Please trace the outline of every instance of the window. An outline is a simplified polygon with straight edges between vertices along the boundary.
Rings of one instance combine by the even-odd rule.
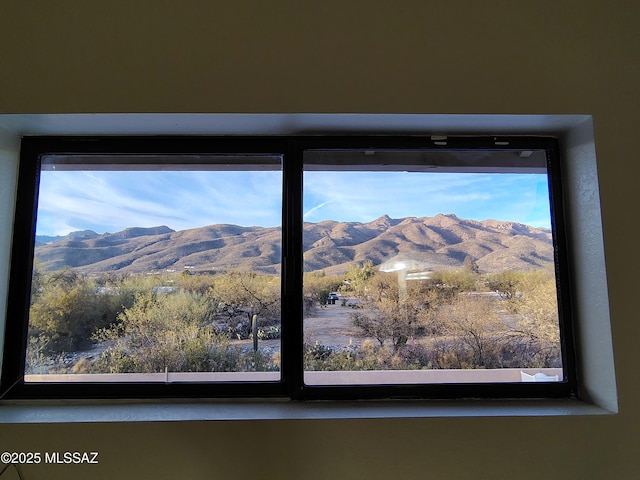
[[[516,397],[568,397],[576,392],[558,149],[555,139],[532,137],[294,137],[172,137],[24,138],[22,148],[1,390],[8,397],[153,397],[288,396],[294,399]]]

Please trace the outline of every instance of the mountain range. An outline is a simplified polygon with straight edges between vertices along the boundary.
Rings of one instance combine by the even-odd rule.
[[[345,272],[353,263],[371,260],[376,266],[396,256],[414,259],[429,268],[451,268],[461,266],[467,257],[478,265],[480,272],[494,272],[506,269],[525,270],[553,265],[552,231],[518,223],[492,220],[479,221],[462,219],[452,214],[430,217],[393,219],[385,215],[369,223],[328,221],[304,224],[303,240],[305,271],[323,270],[330,275]],[[175,231],[165,226],[148,228],[134,227],[115,233],[99,234],[88,229],[56,237],[36,237],[35,255],[42,269],[50,271],[65,268],[73,268],[88,274],[108,272],[143,273],[162,271],[223,271],[235,269],[246,269],[266,273],[280,272],[281,252],[281,227],[247,227],[225,224],[218,224],[187,230]]]

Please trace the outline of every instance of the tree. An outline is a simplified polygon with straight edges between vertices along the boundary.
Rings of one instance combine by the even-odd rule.
[[[232,272],[215,276],[213,288],[209,290],[209,294],[221,305],[227,315],[231,318],[239,316],[245,317],[249,323],[254,313],[264,319],[274,320],[280,318],[280,280],[278,276],[262,275],[251,272]]]
[[[539,271],[526,273],[521,282],[522,293],[518,307],[519,319],[513,328],[513,332],[526,347],[531,367],[561,367],[558,307],[555,278],[552,272]]]
[[[444,295],[455,296],[461,292],[468,292],[476,290],[477,286],[478,275],[467,269],[462,269],[460,270],[442,270],[436,271],[431,274],[431,280],[430,284],[438,287]]]
[[[305,311],[309,313],[318,305],[325,305],[331,292],[337,291],[343,284],[343,277],[337,276],[328,276],[321,272],[305,273],[303,283],[304,289]]]
[[[495,301],[488,297],[480,296],[461,295],[452,302],[441,306],[437,314],[446,325],[446,333],[458,340],[472,352],[471,364],[464,366],[474,368],[495,368],[500,366],[496,356],[496,351],[500,341],[505,337],[505,328],[503,323],[497,315]],[[456,352],[460,355],[464,352]]]
[[[367,260],[361,264],[359,263],[351,265],[345,275],[345,279],[349,289],[353,291],[357,294],[362,294],[369,279],[375,275],[376,273],[373,266],[373,261]]]
[[[425,311],[431,307],[428,302],[415,288],[411,289],[408,294],[401,299],[397,279],[394,274],[383,274],[379,273],[369,279],[368,284],[372,295],[364,296],[360,298],[361,309],[350,314],[353,324],[361,329],[363,334],[375,338],[383,347],[386,340],[390,339],[395,352],[400,350],[411,337],[423,334],[427,326]]]
[[[508,300],[515,299],[522,280],[522,273],[508,270],[506,271],[494,274],[487,277],[487,284],[490,289],[499,293],[504,298]]]
[[[273,327],[280,324],[281,307],[280,278],[274,275],[262,275],[251,272],[231,272],[223,274],[215,275],[213,279],[213,286],[207,290],[207,296],[215,306],[218,314],[223,317],[227,334],[235,338],[246,338],[250,336],[252,331],[252,320],[255,314],[260,327]]]

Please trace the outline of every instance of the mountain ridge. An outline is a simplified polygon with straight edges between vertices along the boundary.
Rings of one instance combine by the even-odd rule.
[[[515,222],[488,220],[481,221],[462,219],[453,214],[439,214],[433,217],[408,217],[397,219],[384,215],[370,222],[342,222],[327,220],[316,223],[304,223],[303,243],[305,271],[323,270],[327,273],[343,273],[354,263],[371,260],[376,266],[396,255],[410,256],[434,268],[452,268],[461,266],[468,256],[484,272],[492,272],[507,268],[521,270],[545,267],[553,263],[552,231]],[[281,227],[249,227],[227,224],[218,224],[175,232],[167,226],[149,227],[131,227],[116,233],[98,234],[92,231],[73,232],[65,237],[43,244],[37,238],[35,255],[44,271],[71,267],[87,275],[106,272],[139,273],[189,270],[206,272],[247,269],[265,273],[280,272],[281,252]]]

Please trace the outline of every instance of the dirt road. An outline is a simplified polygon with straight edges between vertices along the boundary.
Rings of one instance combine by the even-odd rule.
[[[305,341],[311,344],[319,343],[323,345],[335,347],[345,347],[350,344],[359,346],[365,338],[361,336],[359,331],[352,323],[348,315],[353,312],[353,308],[336,304],[317,307],[311,315],[306,315],[304,319],[304,337]]]

